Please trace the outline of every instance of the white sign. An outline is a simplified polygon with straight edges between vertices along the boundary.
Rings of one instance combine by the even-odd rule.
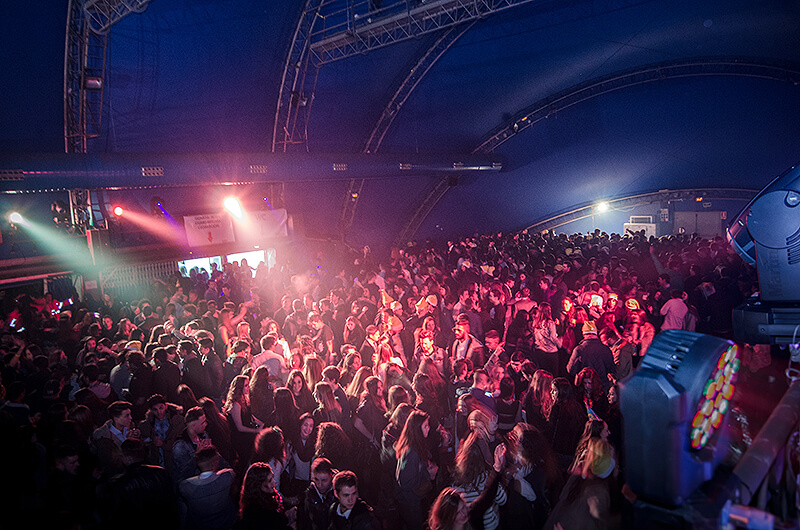
[[[225,243],[229,243],[235,241],[231,218],[226,214],[206,214],[208,215],[184,216],[184,223],[189,246],[204,246]]]
[[[255,240],[260,240],[279,237],[286,237],[288,234],[287,224],[288,216],[286,209],[277,209],[272,210],[248,212],[249,228],[240,239]],[[237,226],[237,230],[241,227]]]

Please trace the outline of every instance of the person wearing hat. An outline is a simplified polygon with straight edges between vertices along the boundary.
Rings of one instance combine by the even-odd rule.
[[[163,396],[159,394],[153,394],[148,400],[148,409],[145,419],[138,424],[142,439],[145,443],[147,449],[146,464],[164,467],[171,472],[172,460],[172,447],[186,426],[181,407],[171,403],[167,403]]]
[[[586,321],[582,326],[583,339],[574,349],[567,365],[567,370],[572,380],[584,367],[590,367],[598,373],[603,384],[603,391],[607,392],[612,384],[608,376],[616,374],[616,368],[611,350],[599,338],[596,323],[592,321]]]

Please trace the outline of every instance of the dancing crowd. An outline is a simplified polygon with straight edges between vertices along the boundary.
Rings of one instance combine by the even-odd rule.
[[[643,234],[611,235],[598,231],[588,234],[493,234],[394,250],[378,261],[368,248],[338,256],[320,255],[306,268],[251,266],[245,261],[180,272],[153,282],[139,300],[118,301],[108,292],[98,301],[22,295],[2,298],[0,420],[7,527],[51,524],[72,528],[168,528],[421,529],[610,528],[624,526],[635,492],[626,487],[623,424],[618,402],[618,382],[634,371],[660,329],[683,329],[731,337],[731,309],[758,292],[755,274],[722,240],[685,235],[646,239]]]

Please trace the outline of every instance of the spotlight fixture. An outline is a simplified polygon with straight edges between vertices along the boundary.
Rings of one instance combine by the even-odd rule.
[[[116,206],[113,210],[114,215],[118,217],[122,216],[124,212],[124,209],[120,206]]]
[[[602,213],[608,211],[610,207],[608,203],[606,202],[599,202],[596,207],[598,212]]]
[[[224,208],[235,217],[238,219],[242,219],[243,215],[243,210],[240,202],[237,197],[230,196],[224,199],[223,204]]]
[[[151,215],[158,217],[163,217],[165,210],[164,206],[164,202],[162,198],[157,196],[153,196],[150,201],[150,207]]]
[[[22,222],[23,218],[21,214],[17,212],[12,212],[9,217],[9,221],[13,224],[18,224]]]
[[[57,200],[51,204],[51,208],[52,218],[55,225],[60,226],[64,226],[69,224],[69,213],[67,205],[61,200]]]

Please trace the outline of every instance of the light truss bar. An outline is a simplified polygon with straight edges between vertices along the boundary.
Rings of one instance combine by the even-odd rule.
[[[796,84],[800,83],[800,65],[794,63],[778,62],[767,59],[747,57],[701,57],[651,64],[613,73],[584,82],[536,102],[488,134],[473,153],[490,153],[510,138],[538,122],[562,110],[592,98],[617,90],[646,83],[675,78],[698,76],[738,76],[764,78]]]
[[[344,207],[340,219],[340,223],[342,238],[344,242],[348,229],[352,226],[357,205],[364,187],[365,179],[351,179],[348,184],[348,188],[344,203]]]
[[[64,72],[64,104],[65,152],[70,153],[87,153],[88,139],[100,136],[101,130],[103,93],[104,89],[107,42],[107,36],[94,33],[89,30],[84,8],[84,0],[70,0],[66,32]]]
[[[144,11],[151,0],[86,0],[84,8],[89,28],[96,34],[106,34],[113,25],[132,13],[140,13]]]
[[[758,190],[724,188],[698,188],[696,189],[670,190],[662,190],[640,194],[604,201],[608,206],[608,211],[615,210],[666,201],[693,201],[698,197],[705,199],[719,199],[749,201],[757,194]],[[596,203],[587,203],[570,210],[537,222],[527,227],[527,231],[540,232],[554,229],[569,223],[587,218],[598,213]]]
[[[71,222],[75,233],[84,234],[87,230],[93,226],[93,221],[91,199],[90,191],[86,189],[69,189],[70,211]]]
[[[385,107],[378,121],[372,131],[363,150],[364,153],[376,153],[386,133],[404,104],[415,88],[436,62],[451,48],[453,44],[473,26],[473,21],[449,29],[428,49],[411,69]]]
[[[386,133],[400,110],[417,85],[441,56],[465,33],[471,28],[474,22],[470,22],[449,29],[423,54],[401,83],[399,87],[385,107],[368,140],[363,150],[364,153],[368,154],[377,152]],[[342,235],[343,241],[349,229],[353,222],[359,197],[364,184],[364,179],[350,181],[347,193],[344,201],[340,224],[342,228]]]
[[[406,223],[395,241],[395,246],[401,248],[406,243],[412,239],[423,222],[439,201],[458,178],[453,176],[446,176],[438,180],[428,192],[426,196]]]
[[[419,36],[444,28],[490,15],[535,0],[434,0],[423,3],[416,0],[399,0],[377,9],[372,9],[369,0],[333,0],[322,14],[326,20],[325,26],[310,33],[311,49],[315,62],[320,65]]]
[[[306,0],[305,6],[300,16],[284,66],[273,128],[272,152],[288,152],[291,145],[301,145],[307,152],[307,126],[314,95],[318,73],[318,65],[309,62],[310,56],[309,49],[309,37],[316,24],[325,22],[318,14],[325,0]]]

